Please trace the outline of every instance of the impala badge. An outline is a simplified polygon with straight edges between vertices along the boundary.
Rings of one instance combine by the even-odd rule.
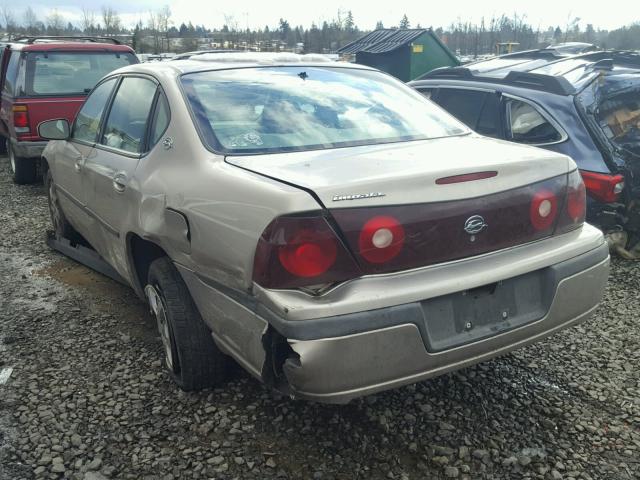
[[[479,215],[473,215],[467,219],[464,225],[464,230],[469,234],[473,236],[479,233],[488,227],[483,217]]]
[[[358,194],[340,195],[333,195],[332,201],[337,202],[335,201],[354,200],[367,199],[371,198],[384,197],[386,194],[379,192],[371,192],[369,193]]]

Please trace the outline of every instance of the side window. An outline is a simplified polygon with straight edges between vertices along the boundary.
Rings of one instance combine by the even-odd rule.
[[[501,108],[500,95],[497,93],[488,93],[485,100],[477,125],[475,129],[479,134],[495,138],[502,138],[501,117]]]
[[[446,88],[441,88],[430,98],[454,116],[467,125],[470,129],[475,129],[486,97],[488,94],[484,92],[470,90]]]
[[[14,51],[10,53],[10,58],[8,62],[7,67],[3,89],[4,92],[11,96],[15,95],[15,84],[18,74],[18,68],[20,57],[20,52]]]
[[[160,92],[158,99],[152,122],[151,131],[149,142],[149,149],[151,149],[160,139],[168,127],[170,116],[170,112],[167,100],[164,94]]]
[[[506,139],[516,142],[535,145],[539,145],[551,143],[562,140],[562,134],[532,105],[526,102],[515,99],[508,99],[506,102],[506,114],[508,131]]]
[[[71,137],[72,139],[91,143],[95,142],[99,130],[101,117],[117,80],[114,78],[106,81],[98,86],[88,97],[78,113],[76,118]]]
[[[133,153],[141,153],[149,115],[157,87],[155,83],[147,79],[138,77],[125,77],[122,82],[116,94],[104,128],[103,135],[99,143],[103,145]]]

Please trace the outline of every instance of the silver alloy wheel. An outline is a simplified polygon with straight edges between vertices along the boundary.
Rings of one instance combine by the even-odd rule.
[[[8,154],[10,162],[11,170],[14,175],[16,171],[16,164],[15,155],[12,148],[9,146],[8,150]]]
[[[165,351],[165,360],[168,368],[172,371],[174,371],[174,366],[173,349],[169,324],[167,317],[165,305],[162,297],[155,286],[151,285],[147,285],[145,288],[145,292],[151,309],[151,313],[155,316],[158,328]]]
[[[48,190],[50,215],[54,230],[56,234],[61,234],[61,213],[58,205],[57,194],[54,183],[53,181],[50,181]]]

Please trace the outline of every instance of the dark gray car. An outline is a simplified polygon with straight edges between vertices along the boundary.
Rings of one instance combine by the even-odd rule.
[[[540,147],[569,155],[575,160],[585,181],[588,195],[587,220],[605,231],[618,252],[628,258],[640,258],[640,55],[634,52],[598,51],[576,55],[566,53],[566,49],[548,48],[511,54],[454,68],[434,70],[410,84],[482,135]]]

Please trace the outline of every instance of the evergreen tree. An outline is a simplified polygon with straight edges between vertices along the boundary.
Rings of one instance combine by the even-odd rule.
[[[404,14],[400,22],[399,27],[401,29],[409,29],[410,27],[410,23],[406,14]]]
[[[350,9],[347,14],[347,16],[345,20],[345,28],[346,32],[351,33],[355,30],[355,24],[352,12]]]
[[[291,28],[288,21],[281,18],[279,21],[279,26],[278,30],[280,35],[280,39],[286,41],[290,34],[291,30]]]

